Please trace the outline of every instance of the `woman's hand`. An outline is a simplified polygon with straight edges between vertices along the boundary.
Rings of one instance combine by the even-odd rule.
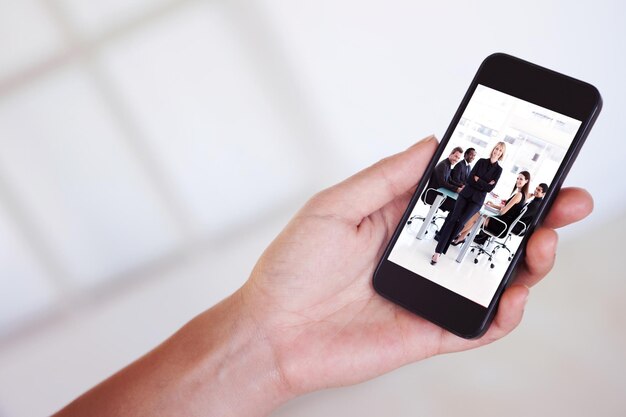
[[[578,189],[563,189],[556,200],[545,222],[545,226],[537,229],[529,241],[525,261],[519,266],[515,282],[504,293],[496,318],[487,333],[479,340],[462,339],[382,298],[374,292],[371,282],[374,270],[408,203],[414,190],[437,146],[437,140],[431,136],[403,152],[387,158],[313,197],[293,219],[265,252],[254,269],[250,280],[242,290],[249,310],[256,318],[264,338],[271,347],[287,389],[295,395],[322,388],[351,384],[366,380],[406,364],[437,354],[474,348],[499,339],[514,329],[521,320],[529,286],[543,278],[552,269],[557,241],[554,229],[584,218],[592,210],[592,199],[586,191]]]
[[[385,159],[315,196],[303,207],[262,255],[245,285],[237,292],[192,320],[173,336],[154,350],[86,393],[58,413],[57,417],[89,416],[94,417],[165,415],[263,416],[294,396],[318,389],[360,382],[432,355],[475,348],[503,337],[519,324],[530,287],[543,278],[552,268],[557,241],[555,228],[580,220],[592,210],[592,199],[586,191],[574,188],[561,190],[544,223],[529,239],[524,263],[519,266],[514,282],[503,294],[497,314],[487,333],[478,340],[462,339],[378,296],[371,287],[374,269],[411,198],[413,192],[437,146],[436,138],[430,137],[405,151]]]

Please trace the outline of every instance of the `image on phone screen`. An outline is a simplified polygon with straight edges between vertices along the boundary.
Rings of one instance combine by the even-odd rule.
[[[484,307],[489,305],[505,274],[545,194],[548,190],[582,122],[480,84],[475,90],[427,184],[389,255],[388,260]],[[486,198],[478,203],[481,209],[466,221],[453,227],[446,223],[457,204],[465,204],[465,199],[458,197],[471,182],[481,181]],[[502,169],[496,179],[485,170],[494,149],[502,152],[495,164]],[[434,266],[430,263],[436,249],[445,251]],[[486,180],[477,176],[479,167]],[[442,235],[449,244],[440,243]]]

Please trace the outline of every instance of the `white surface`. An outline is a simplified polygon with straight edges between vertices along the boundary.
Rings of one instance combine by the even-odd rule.
[[[69,22],[76,29],[78,33],[86,37],[93,37],[102,33],[113,27],[126,24],[138,19],[141,20],[147,13],[151,13],[160,9],[169,4],[175,3],[175,0],[109,0],[105,2],[77,0],[55,0],[61,7]]]
[[[8,215],[4,207],[0,204],[0,263],[3,272],[0,276],[0,286],[3,290],[0,305],[0,335],[19,326],[20,320],[43,314],[57,298],[59,294],[52,281],[22,237]]]
[[[56,72],[0,100],[0,173],[12,186],[22,208],[39,230],[47,247],[64,267],[65,278],[83,285],[107,278],[165,253],[178,244],[178,232],[155,193],[149,180],[137,165],[122,134],[86,76],[80,70],[71,67]]]
[[[60,32],[40,2],[35,0],[12,1],[8,0],[1,0],[0,5],[0,52],[0,79],[18,74],[20,70],[24,70],[51,56],[62,47]]]
[[[625,287],[622,268],[626,191],[622,185],[622,115],[626,102],[625,3],[610,0],[579,4],[565,1],[481,2],[346,1],[290,2],[276,0],[150,3],[140,0],[106,6],[54,0],[44,3],[1,3],[0,64],[21,79],[0,92],[0,176],[13,192],[0,191],[9,229],[3,237],[40,250],[14,248],[17,264],[34,256],[33,265],[20,266],[27,277],[46,247],[66,274],[62,305],[49,309],[45,295],[52,284],[50,270],[32,274],[45,282],[28,294],[46,314],[10,319],[15,332],[0,338],[0,416],[46,415],[158,343],[196,313],[213,304],[242,283],[258,255],[288,217],[302,202],[302,194],[329,184],[433,132],[441,137],[482,58],[493,52],[504,51],[595,84],[604,95],[605,107],[566,183],[589,187],[597,202],[592,218],[563,232],[557,266],[546,281],[533,290],[523,326],[503,342],[476,351],[430,359],[361,385],[312,394],[285,405],[274,416],[353,415],[435,416],[624,415],[623,376],[626,372]],[[69,26],[54,19],[65,14],[76,28],[81,51],[62,43],[74,58],[46,61],[57,48],[56,28]],[[182,215],[171,208],[184,207],[197,236],[177,235]],[[23,291],[15,279],[1,281],[0,298]],[[9,275],[13,264],[0,265],[0,275]],[[7,72],[0,71],[0,86],[7,85]],[[14,256],[4,245],[0,259]],[[208,133],[219,128],[219,141]]]
[[[165,172],[177,198],[182,201],[197,231],[215,233],[233,227],[289,198],[306,179],[308,164],[293,138],[296,132],[290,132],[260,75],[253,71],[253,63],[220,5],[200,3],[192,5],[132,36],[125,42],[116,42],[104,51],[102,58],[103,65],[128,107],[131,116],[136,119],[148,139],[148,146]]]
[[[473,301],[486,307],[488,306],[505,272],[510,264],[506,250],[500,250],[489,263],[487,254],[476,256],[478,252],[472,253],[468,250],[462,263],[456,261],[463,245],[449,247],[447,254],[442,254],[436,265],[431,265],[430,260],[434,253],[437,243],[433,238],[435,231],[434,227],[429,227],[429,233],[422,239],[416,239],[417,232],[423,223],[418,219],[410,225],[405,227],[388,259],[393,262],[405,268],[415,272],[444,287]],[[428,208],[418,204],[412,214],[425,216]],[[506,245],[515,251],[520,239],[517,237]],[[476,264],[473,262],[476,258],[480,261]],[[438,223],[441,227],[443,219]],[[489,268],[492,263],[494,268]]]

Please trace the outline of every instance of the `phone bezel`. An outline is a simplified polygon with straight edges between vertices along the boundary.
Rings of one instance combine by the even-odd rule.
[[[373,279],[373,287],[380,295],[446,329],[464,338],[477,338],[484,334],[495,314],[501,295],[510,282],[515,268],[524,255],[526,243],[549,209],[602,107],[602,99],[598,90],[592,85],[506,54],[496,53],[487,57],[480,66],[437,149],[375,271]],[[476,303],[388,260],[389,255],[430,177],[432,171],[439,160],[475,90],[479,84],[483,85],[581,121],[581,125],[563,159],[542,204],[539,208],[488,307]]]

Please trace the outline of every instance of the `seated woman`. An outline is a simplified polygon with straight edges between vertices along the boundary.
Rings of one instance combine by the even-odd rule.
[[[519,173],[511,195],[507,201],[502,205],[495,204],[488,201],[485,205],[499,210],[499,214],[495,217],[505,223],[506,227],[498,222],[489,222],[490,218],[485,219],[484,227],[495,235],[499,235],[517,218],[525,204],[529,186],[530,174],[527,170]],[[481,214],[476,213],[466,224],[456,239],[451,243],[454,245],[462,244]]]

